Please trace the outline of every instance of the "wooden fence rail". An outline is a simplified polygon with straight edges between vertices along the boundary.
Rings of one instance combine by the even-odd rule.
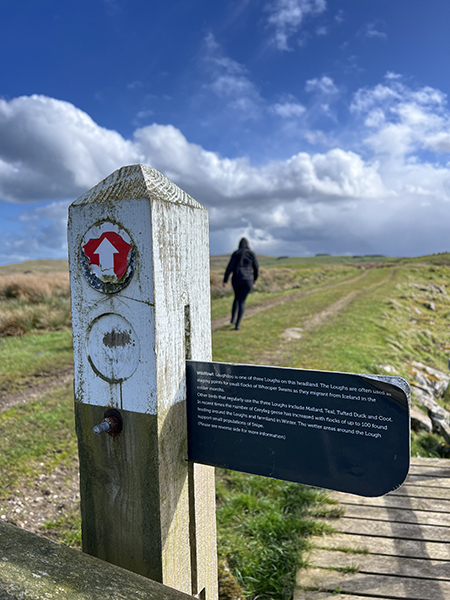
[[[133,599],[146,600],[193,600],[193,597],[86,554],[33,534],[10,524],[0,523],[0,600],[51,600],[55,598],[69,600],[129,600]]]

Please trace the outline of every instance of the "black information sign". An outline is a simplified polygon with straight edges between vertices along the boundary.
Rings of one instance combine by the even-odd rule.
[[[233,364],[187,361],[188,437],[190,461],[366,496],[381,496],[401,485],[409,470],[410,446],[409,385],[403,378],[386,377]]]

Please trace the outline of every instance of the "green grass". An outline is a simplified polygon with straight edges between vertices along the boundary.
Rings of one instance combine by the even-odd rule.
[[[74,426],[72,383],[68,383],[65,387],[56,389],[46,395],[40,400],[15,406],[0,413],[0,435],[2,451],[0,455],[0,498],[7,496],[19,479],[33,478],[36,474],[37,470],[41,473],[50,473],[60,462],[71,464],[77,452],[77,445]]]
[[[292,277],[284,290],[281,282],[275,286],[276,291],[270,291],[270,276],[266,283],[259,281],[257,282],[247,300],[246,305],[248,307],[262,306],[279,298],[284,298],[289,299],[290,296],[306,291],[314,290],[319,287],[323,287],[344,282],[361,274],[361,270],[357,268],[338,266],[340,267],[314,268],[301,269],[299,276]],[[230,282],[225,290],[222,287],[220,295],[216,293],[212,297],[211,308],[212,320],[226,316],[230,314],[233,300],[233,294]]]
[[[382,269],[378,269],[368,273],[365,277],[357,282],[344,283],[332,288],[317,288],[315,292],[302,298],[295,298],[268,311],[261,312],[246,319],[245,314],[241,326],[241,332],[236,332],[227,326],[216,331],[213,337],[213,351],[214,359],[218,361],[254,364],[260,362],[266,352],[273,351],[280,345],[287,347],[287,356],[277,356],[277,365],[282,366],[297,366],[298,357],[302,352],[304,340],[297,347],[285,344],[282,340],[282,334],[287,328],[302,327],[304,321],[309,321],[311,316],[326,309],[330,305],[356,289],[379,282],[385,275]],[[327,342],[336,343],[331,335]],[[314,338],[317,332],[315,331],[310,337]],[[330,323],[326,323],[327,329]],[[314,368],[326,368],[317,366]]]
[[[441,458],[441,455],[438,450],[439,447],[442,442],[442,438],[435,434],[423,431],[421,432],[416,432],[412,431],[411,436],[411,456]]]
[[[70,367],[73,363],[72,338],[72,332],[68,330],[45,332],[13,337],[0,338],[0,389],[3,393],[15,391],[35,383],[41,376],[59,372],[63,369]]]
[[[409,364],[415,360],[446,370],[450,347],[448,339],[448,324],[450,320],[450,297],[436,291],[433,286],[444,286],[450,284],[450,269],[446,267],[436,268],[428,264],[421,267],[381,268],[372,270],[363,279],[329,289],[317,289],[315,293],[243,319],[240,333],[226,326],[216,331],[213,337],[214,360],[255,364],[265,358],[264,365],[271,357],[278,366],[367,373],[383,373],[382,365],[391,364],[398,374],[410,379]],[[323,321],[321,325],[308,332],[310,318],[351,293],[355,294],[351,301],[333,316]],[[285,341],[282,334],[288,328],[304,328],[301,340]],[[436,310],[427,309],[425,303],[433,302]]]
[[[218,503],[217,510],[219,560],[229,565],[238,582],[245,591],[245,595],[252,598],[282,600],[292,597],[296,572],[301,562],[302,553],[309,548],[308,537],[332,531],[329,526],[319,522],[310,514],[320,505],[324,514],[328,508],[326,492],[318,489],[291,483],[229,471],[219,470],[216,479]]]
[[[248,297],[248,307],[264,304],[280,296],[287,298],[285,303],[268,310],[245,316],[239,333],[226,326],[213,332],[213,359],[219,361],[365,373],[383,372],[383,365],[391,364],[397,373],[410,380],[409,366],[414,359],[445,370],[450,352],[448,325],[450,321],[450,256],[446,254],[412,259],[341,258],[324,256],[307,259],[262,257],[261,264],[268,269],[299,269],[303,272],[290,280],[300,286],[273,293],[261,290]],[[229,567],[249,598],[291,598],[296,571],[309,544],[309,535],[323,533],[328,528],[317,519],[340,516],[340,508],[327,501],[325,492],[296,484],[219,470],[217,476],[218,551],[220,560]],[[46,395],[42,401],[14,407],[0,414],[1,453],[0,458],[0,490],[4,497],[21,478],[33,478],[37,464],[41,472],[49,472],[62,461],[71,461],[76,453],[71,385]],[[42,376],[68,367],[72,361],[71,332],[53,331],[0,339],[0,390],[13,391],[31,384]],[[80,544],[79,513],[70,513],[46,525],[49,535],[72,545]],[[423,432],[412,435],[412,455],[439,456],[440,436]],[[228,295],[212,300],[212,316],[216,319],[229,314],[232,297]],[[350,295],[350,301],[314,327],[310,327],[315,316]],[[302,339],[286,339],[282,334],[289,328],[303,328]],[[361,271],[359,267],[364,262],[378,265],[357,281],[352,281]],[[211,261],[215,268],[225,268],[228,256]],[[308,289],[312,293],[295,299],[296,292]],[[450,393],[443,401],[450,403]],[[440,288],[449,290],[448,297]],[[435,310],[426,307],[432,302]]]
[[[48,536],[54,538],[70,547],[81,548],[82,544],[81,533],[81,516],[79,510],[75,508],[72,512],[64,514],[54,521],[47,521],[44,526]]]

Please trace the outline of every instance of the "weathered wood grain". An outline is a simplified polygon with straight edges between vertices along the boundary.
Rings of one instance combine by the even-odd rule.
[[[75,406],[80,463],[83,550],[184,592],[210,600],[217,599],[217,578],[214,475],[212,467],[188,464],[187,458],[186,358],[211,361],[208,212],[201,205],[157,171],[142,165],[133,165],[118,170],[75,201],[69,208],[69,249],[75,370]],[[135,257],[135,268],[127,285],[110,291],[87,278],[82,249],[105,227],[128,238]],[[94,435],[92,428],[101,422],[108,407],[122,412],[124,426],[120,436]],[[128,357],[133,368],[123,368],[121,347],[130,346]],[[114,322],[124,324],[120,337],[113,327]]]
[[[367,519],[379,521],[398,522],[413,524],[443,526],[450,527],[450,514],[434,512],[423,510],[413,510],[406,507],[400,508],[375,507],[363,505],[349,504],[344,506],[345,510],[345,518]],[[450,537],[450,529],[449,530],[449,539]]]
[[[426,498],[421,498],[405,496],[397,496],[389,495],[377,498],[372,498],[360,497],[350,494],[346,494],[335,492],[330,496],[339,501],[340,505],[347,511],[347,505],[367,506],[391,508],[403,508],[407,510],[424,511],[431,511],[441,513],[450,513],[450,500],[439,499],[441,500],[434,499],[430,506],[430,500]]]
[[[139,575],[45,538],[37,536],[20,528],[0,522],[0,599],[5,600],[44,600],[62,599],[69,600],[119,600],[137,598],[144,600],[193,600],[193,597],[162,585]]]
[[[450,544],[446,542],[428,542],[417,540],[407,540],[401,539],[364,536],[343,533],[316,539],[314,544],[318,547],[322,547],[327,549],[334,548],[343,548],[348,550],[365,551],[375,554],[379,554],[403,557],[422,558],[434,560],[450,560]]]
[[[344,517],[333,522],[333,526],[338,532],[364,536],[386,537],[406,539],[415,539],[429,541],[450,542],[450,532],[448,527],[435,526],[410,524],[391,522],[365,520],[361,519],[354,519]]]
[[[299,570],[294,600],[323,600],[337,597],[350,600],[388,599],[421,600],[447,600],[450,595],[450,461],[437,459],[412,459],[412,467],[405,485],[381,498],[364,498],[349,494],[333,492],[331,495],[345,511],[343,517],[327,520],[335,529],[335,534],[314,538],[314,548],[309,555],[310,569]]]
[[[431,500],[448,500],[450,497],[450,489],[446,488],[441,488],[428,485],[419,486],[411,484],[404,484],[397,490],[390,492],[389,496],[417,497],[428,498]]]
[[[314,567],[328,568],[331,564],[334,568],[342,569],[356,568],[359,573],[364,573],[401,576],[445,580],[450,581],[450,563],[445,560],[431,560],[424,558],[402,557],[397,557],[368,554],[353,554],[348,552],[319,550],[317,549],[309,554],[309,560]]]
[[[298,587],[315,589],[319,591],[325,591],[337,594],[341,593],[365,595],[371,598],[376,597],[385,599],[446,600],[450,597],[450,582],[398,576],[394,575],[386,575],[355,573],[344,573],[330,569],[311,568],[300,572],[297,582]],[[294,600],[299,597],[294,596]]]
[[[413,475],[419,475],[423,477],[431,477],[432,479],[435,477],[441,477],[450,478],[450,467],[445,466],[441,467],[433,467],[425,465],[424,466],[416,465],[411,465],[409,469],[409,473],[406,481]]]
[[[450,469],[450,459],[433,458],[411,457],[410,464],[421,468],[425,468],[432,467],[440,469],[442,468],[446,468]]]
[[[434,478],[435,477],[450,478],[450,466],[434,467],[426,465],[411,464],[407,481],[411,475],[418,475],[418,476]]]
[[[337,595],[333,592],[330,593],[326,592],[320,592],[312,590],[308,590],[296,588],[294,593],[293,600],[368,600],[368,596],[350,595],[340,593]]]
[[[408,476],[407,480],[404,485],[408,487],[415,486],[422,486],[433,487],[446,488],[450,494],[450,478],[446,477],[431,477],[430,475],[418,474],[414,474]]]

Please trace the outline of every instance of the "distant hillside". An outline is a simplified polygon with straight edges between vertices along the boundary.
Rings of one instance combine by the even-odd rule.
[[[22,263],[14,263],[7,265],[0,266],[0,275],[8,275],[18,273],[28,273],[26,272],[37,273],[64,272],[68,271],[68,260],[66,259],[55,260],[49,259],[26,261]]]
[[[450,265],[450,253],[440,253],[426,256],[405,258],[399,257],[388,257],[380,255],[348,256],[337,256],[326,254],[320,254],[313,257],[298,257],[257,255],[261,267],[295,268],[318,265],[334,265],[338,264],[353,265],[363,264],[367,266],[377,264],[385,264],[386,266],[394,264],[409,264],[420,263],[440,265]],[[41,259],[0,266],[0,275],[5,275],[30,272],[37,273],[65,272],[69,269],[67,259],[54,260],[50,259]],[[225,270],[231,254],[211,255],[210,259],[211,271]]]

